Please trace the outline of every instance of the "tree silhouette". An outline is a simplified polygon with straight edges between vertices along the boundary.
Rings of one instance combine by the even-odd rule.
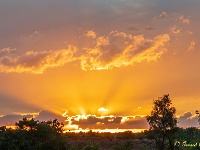
[[[0,127],[0,150],[46,150],[44,149],[53,150],[62,150],[66,149],[66,140],[64,139],[62,134],[63,130],[64,124],[60,123],[56,119],[52,121],[51,120],[47,121],[42,121],[42,122],[34,120],[32,117],[32,119],[22,118],[24,119],[18,121],[15,125],[16,125],[16,129],[15,130],[11,129],[8,129],[4,126]]]
[[[31,130],[35,130],[36,129],[39,122],[40,121],[35,121],[33,118],[29,120],[27,118],[23,118],[23,120],[21,120],[17,123],[14,124],[16,125],[18,129]]]
[[[164,150],[165,148],[166,143],[168,140],[169,148],[172,150],[174,149],[173,138],[173,133],[175,128],[177,124],[177,120],[175,116],[176,111],[175,107],[171,107],[172,103],[170,98],[169,95],[163,95],[163,97],[159,97],[158,99],[153,101],[153,110],[151,111],[151,115],[147,116],[147,120],[150,126],[150,130],[153,134],[153,136],[159,149]]]

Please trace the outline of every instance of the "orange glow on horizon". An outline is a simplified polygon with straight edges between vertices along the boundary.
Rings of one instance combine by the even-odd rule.
[[[120,133],[128,131],[130,131],[134,133],[139,133],[144,131],[148,129],[77,129],[79,130],[76,129],[74,130],[63,131],[65,132],[63,133],[71,133],[69,132],[74,133],[78,133],[82,132],[86,133],[92,131],[92,132],[101,133]]]

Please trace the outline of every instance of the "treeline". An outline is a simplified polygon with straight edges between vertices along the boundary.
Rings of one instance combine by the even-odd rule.
[[[157,136],[157,133],[151,130],[147,130],[143,132],[139,133],[133,133],[129,131],[121,133],[98,133],[90,131],[86,133],[81,132],[79,133],[63,133],[63,129],[64,125],[56,120],[51,121],[42,122],[31,119],[29,120],[25,118],[19,121],[16,125],[16,129],[7,128],[4,126],[0,127],[0,149],[3,150],[135,150],[143,150],[152,149],[150,150],[159,149],[156,145],[155,136]],[[200,145],[196,146],[192,146],[188,144],[200,143],[200,130],[193,127],[185,129],[177,127],[174,130],[173,139],[175,142],[175,149],[199,149]]]
[[[112,133],[95,133],[91,131],[87,133],[79,132],[81,133],[63,133],[63,129],[64,125],[56,120],[51,121],[42,121],[42,122],[31,119],[29,120],[25,118],[16,123],[16,129],[9,129],[4,126],[0,127],[0,150],[152,150],[156,149],[161,150],[194,150],[192,149],[200,150],[200,131],[198,128],[192,127],[185,129],[177,127],[176,109],[173,106],[169,95],[164,95],[153,101],[153,108],[150,115],[146,117],[148,124],[149,122],[150,129],[145,131],[141,133],[134,133],[130,132],[118,133],[110,134]],[[196,111],[198,118],[199,123],[200,121],[200,111]]]
[[[19,121],[16,125],[16,129],[6,128],[6,126],[4,126],[0,127],[0,149],[3,150],[44,150],[48,149],[49,150],[53,149],[64,150],[65,148],[65,142],[63,137],[61,133],[63,132],[63,127],[64,125],[60,123],[56,120],[44,122],[44,121],[40,122],[33,119],[29,120],[25,118],[24,119]]]

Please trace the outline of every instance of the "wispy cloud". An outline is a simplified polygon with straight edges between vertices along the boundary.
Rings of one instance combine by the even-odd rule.
[[[170,31],[175,35],[177,36],[178,35],[181,33],[181,28],[176,25],[175,25],[171,27],[170,26]]]
[[[196,43],[196,41],[192,40],[191,42],[190,40],[187,51],[191,51],[194,50]]]
[[[189,20],[190,17],[185,18],[184,16],[180,16],[179,19],[183,24],[190,24],[190,18]]]
[[[162,12],[157,16],[153,18],[155,19],[163,19],[168,17],[168,16],[167,12],[163,11],[164,12]]]

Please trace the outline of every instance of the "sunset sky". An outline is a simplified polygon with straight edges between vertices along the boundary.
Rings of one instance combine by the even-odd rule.
[[[183,127],[192,126],[199,126],[194,112],[200,108],[200,0],[194,0],[0,0],[0,125],[11,125],[23,117],[34,117],[38,119],[52,119],[57,118],[62,121],[66,120],[66,124],[77,125],[82,128],[147,128],[145,116],[151,113],[153,100],[165,94],[169,94],[173,104],[177,110],[176,114],[179,119],[179,125]]]

